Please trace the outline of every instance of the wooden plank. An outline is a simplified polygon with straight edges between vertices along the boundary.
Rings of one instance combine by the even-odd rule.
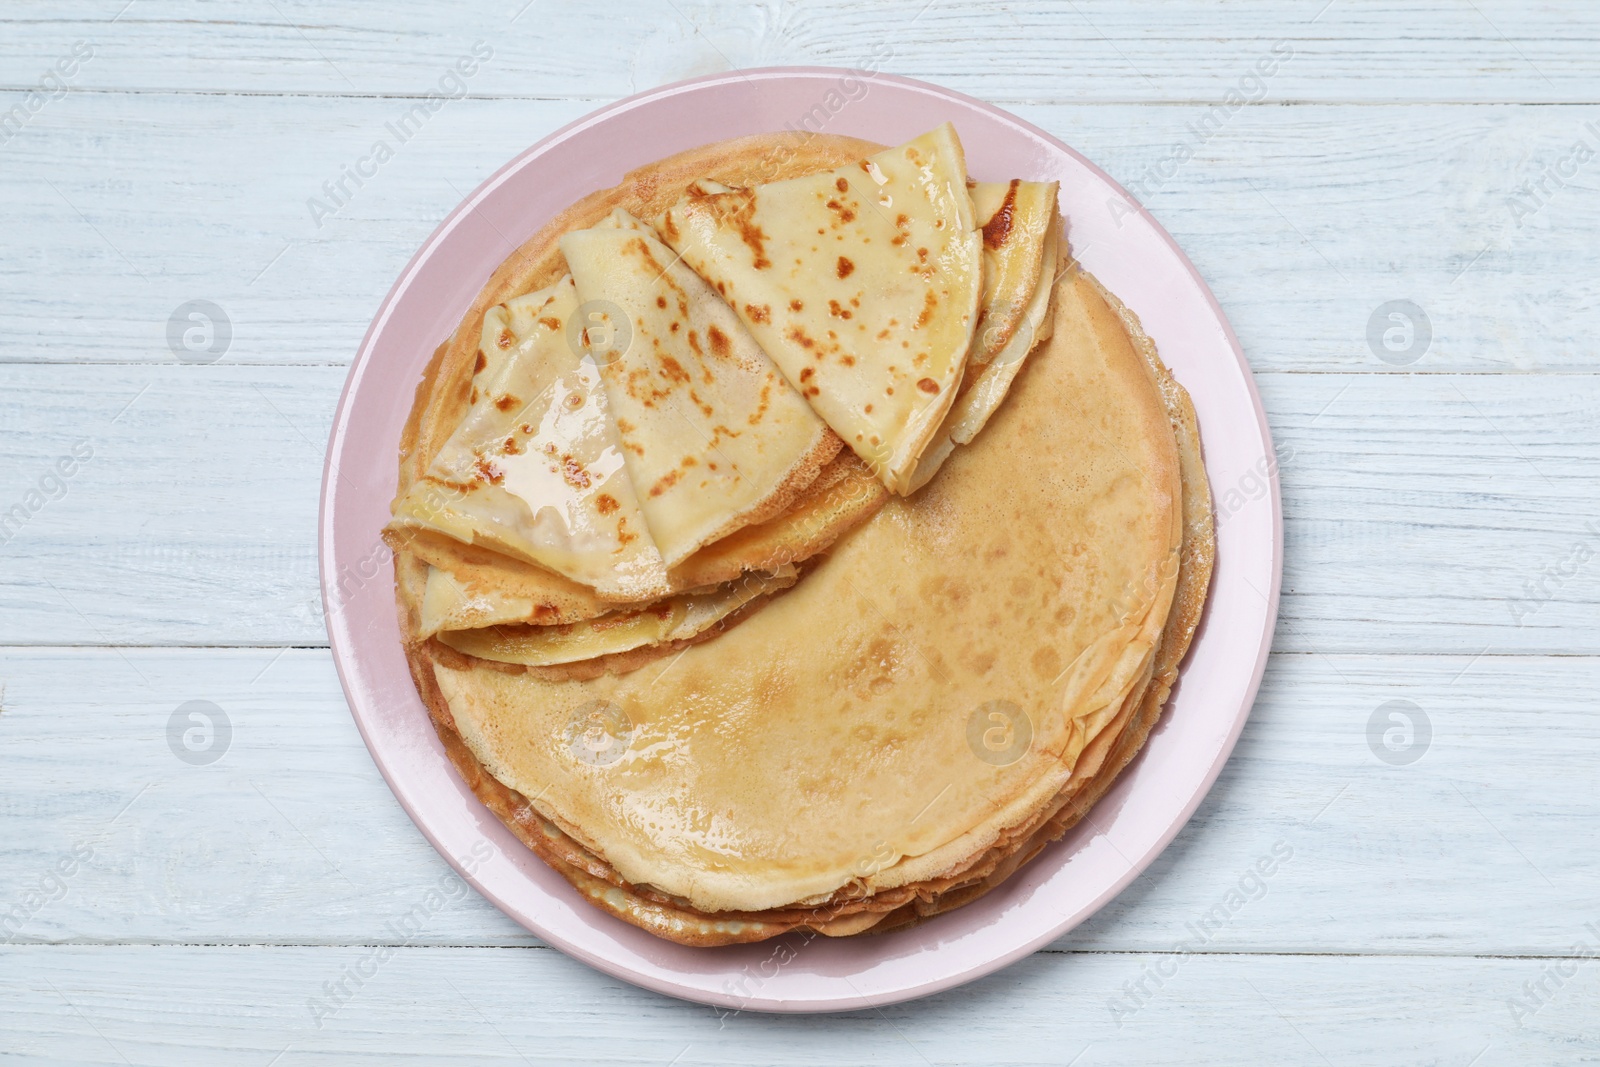
[[[310,1005],[349,968],[361,967],[372,949],[75,947],[0,949],[0,1026],[13,1062],[28,1064],[269,1064],[520,1063],[782,1065],[860,1063],[895,1065],[972,1062],[1001,1066],[1050,1064],[1224,1067],[1263,1062],[1288,1065],[1369,1064],[1398,1067],[1592,1064],[1600,1050],[1591,1022],[1598,968],[1589,961],[1367,957],[1203,956],[1190,959],[1137,1014],[1118,1023],[1107,1004],[1155,962],[1151,956],[1040,953],[970,986],[918,1002],[818,1019],[726,1013],[634,990],[547,949],[520,950],[408,948],[393,952],[337,1010],[316,1026]],[[1572,970],[1537,1013],[1516,1026],[1507,1002],[1555,965]]]
[[[1577,188],[1591,179],[1573,152],[1580,143],[1600,156],[1600,128],[1581,107],[1255,107],[1240,112],[1200,143],[1204,107],[1028,105],[1014,109],[1079,148],[1135,191],[1188,251],[1228,314],[1257,369],[1392,371],[1380,339],[1391,323],[1378,309],[1391,300],[1410,300],[1426,314],[1430,340],[1406,370],[1589,370],[1600,290],[1588,236],[1600,223],[1600,201]],[[209,300],[222,308],[232,334],[217,359],[231,363],[348,363],[380,301],[426,234],[479,182],[533,141],[602,102],[465,100],[445,107],[384,166],[331,217],[314,216],[307,203],[365,153],[409,104],[397,100],[81,93],[50,105],[0,155],[15,220],[0,239],[0,361],[173,363],[210,357],[171,347],[168,323],[189,300]],[[597,188],[619,176],[596,172]]]
[[[66,878],[69,894],[35,909],[20,940],[152,940],[160,942],[348,942],[393,936],[384,925],[404,915],[450,871],[394,800],[361,743],[326,651],[124,650],[31,649],[7,652],[1,660],[5,710],[0,721],[9,763],[0,806],[11,829],[0,842],[0,898],[7,910],[22,904],[78,846],[92,856]],[[530,944],[532,937],[476,894],[451,894],[450,907],[432,917],[423,935],[432,943]],[[192,764],[177,757],[168,724],[181,736],[194,723],[179,707],[206,700],[222,710],[210,717],[229,724],[211,735],[220,757],[212,764]],[[119,768],[109,776],[72,770],[92,750]]]
[[[34,511],[6,544],[0,628],[10,643],[326,643],[317,596],[315,551],[317,500],[328,425],[344,374],[341,368],[81,367],[62,378],[63,367],[16,366],[5,369],[0,424],[19,430],[3,437],[4,515],[18,504]],[[93,452],[60,490],[52,479],[56,463],[76,446]]]
[[[17,504],[41,506],[0,550],[0,644],[324,645],[315,559],[315,523],[324,441],[344,372],[338,367],[12,365],[0,368],[0,424],[17,429],[0,440],[0,516]],[[1287,541],[1280,649],[1325,652],[1600,652],[1600,565],[1589,560],[1600,547],[1600,518],[1585,504],[1598,496],[1600,375],[1263,374],[1260,379],[1267,411],[1281,446]],[[1223,523],[1266,505],[1260,482],[1214,486]],[[95,451],[53,499],[28,492],[55,488],[52,465],[82,441]]]
[[[1435,653],[1594,652],[1600,645],[1595,605],[1600,588],[1600,516],[1589,503],[1597,498],[1593,473],[1579,457],[1600,444],[1600,376],[1302,375],[1263,375],[1258,379],[1277,440],[1293,453],[1282,462],[1286,543],[1282,609],[1275,647],[1295,650]],[[1232,486],[1215,486],[1224,523],[1237,503]]]
[[[1572,844],[1600,833],[1599,722],[1592,713],[1600,660],[1592,657],[1438,657],[1276,655],[1243,738],[1217,785],[1173,846],[1114,903],[1056,947],[1099,952],[1166,952],[1202,928],[1207,952],[1355,953],[1513,955],[1563,953],[1583,935],[1600,882],[1600,857]],[[0,749],[8,755],[0,786],[0,918],[21,906],[0,937],[39,942],[362,945],[395,941],[389,924],[409,912],[448,870],[393,799],[362,747],[325,650],[49,649],[0,652]],[[416,944],[526,945],[534,939],[474,894],[454,899],[417,935]],[[216,762],[196,766],[177,757],[167,731],[194,725],[179,709],[192,700],[214,703],[230,725]],[[1393,700],[1411,701],[1411,749],[1404,748],[1406,722],[1381,713],[1375,742],[1368,721]],[[57,887],[50,872],[82,845],[91,852]],[[1412,763],[1384,762],[1383,731],[1403,756],[1422,754]],[[27,907],[28,893],[43,887],[49,899]],[[1266,878],[1251,872],[1277,852]]]
[[[1525,5],[1514,0],[1393,0],[1381,3],[1249,0],[1229,4],[1223,17],[1206,0],[1082,0],[1066,6],[1035,0],[994,9],[932,0],[898,0],[865,6],[837,0],[802,5],[685,0],[668,5],[637,1],[597,7],[514,0],[507,4],[447,10],[417,2],[385,5],[380,11],[349,0],[332,3],[283,0],[268,5],[219,0],[198,15],[180,0],[141,0],[123,12],[121,0],[75,0],[8,12],[0,38],[0,65],[7,87],[26,88],[78,38],[95,44],[95,55],[71,84],[90,89],[409,95],[428,91],[447,67],[478,39],[493,48],[493,58],[468,84],[472,93],[526,97],[619,96],[695,75],[749,66],[807,64],[862,67],[878,56],[885,68],[995,100],[1213,101],[1234,85],[1272,41],[1292,41],[1298,61],[1273,91],[1281,100],[1590,101],[1597,97],[1591,53],[1597,33],[1595,12],[1580,0]]]

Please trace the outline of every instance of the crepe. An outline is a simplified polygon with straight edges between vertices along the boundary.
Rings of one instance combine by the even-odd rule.
[[[456,651],[485,660],[531,666],[554,666],[629,652],[642,647],[686,641],[700,635],[755,600],[793,585],[799,576],[793,566],[785,566],[770,574],[752,574],[739,581],[659,600],[643,607],[617,610],[595,618],[566,625],[501,624],[441,632],[440,641]],[[425,599],[437,595],[449,596],[453,582],[447,574],[437,570],[430,572]]]
[[[437,636],[454,651],[488,661],[544,666],[610,656],[620,651],[659,646],[665,648],[702,633],[745,607],[751,598],[729,595],[732,583],[747,591],[753,582],[768,582],[829,547],[842,535],[870,517],[887,499],[885,491],[853,454],[846,452],[832,460],[780,517],[749,526],[702,549],[669,575],[673,591],[664,599],[624,607],[601,599],[580,586],[555,587],[548,573],[524,563],[432,535],[413,538],[402,549],[427,565],[420,597],[413,606],[415,635],[420,641]],[[696,596],[695,628],[634,626],[631,631],[639,640],[624,644],[615,632],[571,625],[625,612],[675,618],[690,595]],[[537,635],[525,634],[521,644],[463,632],[508,626],[557,628],[560,658],[527,653],[528,642],[538,643]],[[766,596],[793,583],[776,582],[762,592]],[[720,588],[725,595],[713,598],[704,595]],[[625,662],[631,667],[644,661],[636,656]],[[608,661],[607,668],[623,666],[622,661]]]
[[[828,900],[756,913],[702,912],[647,885],[632,885],[528,803],[527,798],[489,775],[458,735],[430,671],[418,672],[418,682],[438,718],[448,754],[476,794],[528,845],[595,904],[661,937],[691,945],[721,944],[762,940],[799,927],[837,936],[899,928],[970,902],[992,889],[1083,817],[1137,752],[1153,726],[1201,615],[1209,582],[1214,548],[1210,504],[1193,410],[1186,395],[1162,365],[1134,317],[1106,293],[1100,302],[1123,320],[1130,341],[1144,359],[1159,390],[1177,443],[1182,481],[1183,545],[1172,607],[1141,695],[1126,702],[1118,717],[1084,751],[1066,788],[1029,823],[1015,828],[1009,838],[942,879],[867,895],[854,886]],[[1103,295],[1094,279],[1083,276],[1091,290]]]
[[[1017,840],[976,864],[948,887],[924,887],[916,897],[874,921],[873,932],[884,932],[918,922],[970,902],[1002,883],[1005,879],[1087,815],[1141,748],[1159,717],[1200,621],[1211,579],[1216,545],[1211,494],[1204,467],[1197,418],[1188,394],[1168,371],[1136,316],[1090,274],[1080,276],[1121,321],[1130,343],[1143,359],[1161,394],[1178,450],[1182,497],[1183,535],[1172,608],[1151,666],[1151,677],[1139,698],[1128,702],[1118,724],[1104,732],[1085,753],[1066,788],[1034,824],[1013,833]],[[1124,603],[1134,603],[1135,589],[1123,592]]]
[[[913,493],[931,479],[956,447],[974,439],[1000,405],[1028,354],[1051,335],[1050,303],[1057,279],[1059,228],[1056,205],[1056,183],[974,183],[973,192],[984,234],[985,292],[977,330],[979,342],[967,367],[961,390],[908,481]]]
[[[594,330],[588,331],[590,352],[598,365],[649,532],[670,569],[703,545],[746,525],[777,515],[839,449],[840,443],[778,371],[726,303],[643,224],[619,208],[597,226],[568,233],[559,242],[575,281],[579,301],[603,320],[609,310],[622,321],[606,324],[604,343],[596,343]]]
[[[1131,313],[1075,269],[1045,292],[1036,348],[1018,353],[982,428],[915,497],[891,500],[871,467],[850,452],[837,456],[782,514],[702,546],[669,573],[675,589],[708,588],[801,561],[792,589],[759,592],[709,629],[564,667],[489,662],[417,634],[432,560],[496,581],[495,566],[427,531],[396,548],[397,586],[412,673],[451,758],[474,791],[523,841],[597,906],[664,938],[695,946],[758,940],[800,927],[837,937],[915,923],[987,893],[1077,821],[1139,748],[1159,714],[1203,605],[1211,558],[1210,512],[1192,410]],[[402,443],[402,493],[468,408],[471,374],[461,344],[511,292],[563,268],[551,250],[560,233],[599,222],[615,206],[657,219],[692,180],[709,175],[732,187],[822,171],[870,154],[872,147],[840,138],[775,136],[715,145],[649,166],[562,214],[508,262],[428,369]],[[679,633],[665,624],[637,622],[636,608],[564,593],[546,612],[573,633],[654,627],[656,638]],[[1005,344],[984,363],[964,358],[965,396],[1024,339],[1038,281]],[[1012,315],[995,288],[983,305],[986,319]],[[666,650],[675,657],[657,670],[631,669]],[[575,742],[599,722],[601,749]],[[1053,277],[1054,252],[1040,253],[1039,275]]]
[[[992,358],[969,375],[969,386],[958,398],[942,428],[956,445],[970,443],[982,430],[991,415],[999,408],[1024,361],[1035,346],[1048,339],[1053,328],[1049,306],[1056,282],[1058,234],[1052,229],[1046,237],[1040,260],[1042,270],[1035,287],[1006,343]]]
[[[820,173],[742,188],[707,180],[695,181],[659,224],[664,240],[729,301],[760,344],[822,417],[895,493],[906,493],[917,462],[952,402],[964,371],[982,290],[981,237],[975,225],[961,144],[948,123],[907,143]]]
[[[971,364],[987,365],[1011,342],[1042,279],[1046,282],[1046,293],[1054,284],[1053,264],[1047,267],[1046,242],[1056,229],[1058,182],[1030,182],[1015,179],[1005,183],[969,183],[976,219],[982,235],[983,291]],[[1024,337],[1024,353],[1033,346]]]
[[[665,641],[568,667],[510,665],[459,653],[434,639],[442,634],[511,622],[563,627],[625,608],[645,608],[659,599],[756,575],[771,575],[787,564],[804,562],[875,512],[885,501],[884,489],[853,454],[846,452],[823,465],[809,485],[797,485],[783,513],[743,527],[700,548],[668,573],[665,590],[599,590],[548,569],[398,518],[383,533],[395,553],[399,607],[408,646],[451,660],[560,677],[634,669],[677,648],[677,641]],[[739,182],[767,174],[766,155],[779,152],[796,167],[822,168],[865,155],[879,146],[843,137],[814,141],[799,135],[773,135],[712,146],[652,165],[618,186],[584,198],[536,234],[497,270],[466,314],[458,331],[436,351],[417,387],[417,398],[403,436],[397,508],[426,485],[426,471],[481,400],[484,379],[494,375],[506,349],[530,320],[531,291],[561,280],[568,267],[557,244],[564,232],[598,225],[618,208],[637,216],[657,217],[695,176],[713,172]],[[729,612],[717,625],[730,625],[760,603]],[[461,596],[439,597],[440,589],[459,589]],[[424,594],[431,584],[436,594],[430,602]]]
[[[421,476],[394,505],[395,525],[437,531],[466,544],[485,545],[592,588],[600,595],[632,600],[664,593],[669,589],[666,564],[649,535],[593,363],[583,361],[566,340],[568,320],[578,306],[570,276],[520,302],[514,310],[501,309],[485,317],[478,374],[498,370],[492,380],[475,377],[467,415]]]
[[[857,883],[877,897],[960,869],[1053,804],[1085,751],[1147,687],[1172,601],[1183,532],[1177,451],[1159,390],[1114,314],[1085,281],[1063,281],[1053,339],[983,436],[953,457],[943,475],[915,498],[892,502],[787,594],[733,630],[684,652],[663,679],[635,673],[564,686],[522,676],[434,667],[433,679],[462,741],[493,778],[534,801],[538,814],[633,886],[646,886],[707,916],[819,905]],[[629,752],[603,771],[574,761],[555,740],[573,711],[597,700],[622,708],[632,725]],[[967,739],[972,714],[1000,700],[1031,717],[1032,744],[1003,766],[977,759]],[[1070,471],[1052,457],[1075,456]],[[1011,476],[991,477],[996,462]]]

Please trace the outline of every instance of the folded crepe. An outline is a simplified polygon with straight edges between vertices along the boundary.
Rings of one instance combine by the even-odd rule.
[[[667,566],[647,529],[596,368],[567,342],[567,325],[579,302],[570,276],[485,315],[468,413],[437,453],[425,472],[395,504],[394,521],[401,528],[435,530],[466,544],[487,546],[594,589],[601,598],[638,599],[668,591]]]
[[[984,287],[971,363],[980,366],[992,362],[1010,343],[1024,320],[1027,308],[1044,283],[1044,293],[1054,288],[1054,262],[1047,262],[1046,242],[1054,237],[1058,226],[1057,203],[1058,182],[1029,182],[1015,179],[1004,183],[969,183],[976,217],[982,234]],[[1027,350],[1039,339],[1024,336],[1020,339]]]
[[[977,326],[977,339],[957,397],[909,479],[911,492],[921,488],[939,469],[955,448],[972,441],[999,407],[1028,354],[1051,334],[1050,301],[1057,281],[1059,228],[1056,184],[1015,181],[1008,183],[972,183],[972,195],[984,237],[984,295]]]
[[[981,248],[961,145],[949,123],[903,145],[808,176],[741,187],[710,180],[697,180],[661,219],[664,240],[733,307],[755,338],[822,417],[895,493],[907,493],[918,460],[950,406],[966,365],[983,286]]]
[[[462,655],[498,663],[544,668],[586,663],[588,671],[631,669],[690,640],[709,638],[725,623],[793,584],[799,574],[795,566],[824,551],[845,532],[869,518],[886,500],[884,489],[852,453],[835,457],[778,518],[747,526],[699,551],[669,574],[673,590],[661,598],[628,604],[604,601],[580,585],[557,586],[546,571],[438,536],[390,537],[405,556],[426,566],[419,594],[406,600],[414,640],[434,639]],[[556,672],[561,679],[572,676],[572,668]]]
[[[621,321],[605,324],[602,344],[589,331],[589,350],[597,363],[650,534],[669,568],[677,565],[703,545],[744,526],[778,515],[841,446],[838,440],[773,365],[728,305],[647,227],[619,207],[595,227],[569,232],[559,241],[582,304]]]
[[[691,640],[706,639],[793,582],[786,575],[874,513],[887,498],[881,486],[854,454],[836,455],[841,444],[772,366],[730,310],[687,268],[632,277],[575,250],[586,281],[610,294],[583,303],[569,278],[559,239],[587,229],[577,242],[619,237],[623,229],[655,239],[631,212],[657,216],[670,201],[634,186],[592,195],[534,238],[499,270],[425,373],[408,429],[393,523],[384,533],[397,557],[401,604],[409,641],[432,644],[435,654],[564,678],[577,672],[632,669]],[[500,396],[537,393],[536,383],[494,391],[512,355],[525,375],[543,354],[559,361],[586,354],[595,336],[629,335],[664,357],[643,365],[639,349],[579,359],[578,373],[608,415],[623,468],[617,480],[630,490],[628,513],[654,549],[653,516],[676,563],[624,588],[602,566],[553,569],[549,560],[502,536],[499,511],[460,504],[460,490],[440,492],[438,467],[500,461]],[[633,491],[626,465],[648,444],[651,453],[699,463],[699,473],[729,472],[722,486],[681,477],[654,497]],[[643,371],[670,406],[652,408],[605,383],[625,370]],[[622,331],[606,320],[607,309],[621,309],[613,296],[636,311]],[[865,142],[840,142],[816,158],[832,163]],[[674,393],[673,364],[695,378]],[[637,415],[631,420],[610,409],[613,393]],[[688,307],[659,307],[671,292]],[[548,307],[548,289],[559,291],[560,305]],[[684,545],[707,540],[684,557]],[[797,156],[817,153],[797,145]]]
[[[564,625],[543,625],[500,622],[467,629],[441,629],[440,641],[458,652],[494,662],[548,667],[627,653],[643,647],[687,641],[701,635],[753,601],[795,584],[799,574],[791,564],[769,573],[752,574],[739,581],[659,600],[639,607],[620,609],[591,619]],[[430,570],[424,596],[424,614],[435,599],[443,600],[446,611],[464,598],[464,592],[448,571]]]

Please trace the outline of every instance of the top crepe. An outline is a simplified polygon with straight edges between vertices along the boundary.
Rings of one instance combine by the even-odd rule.
[[[905,144],[821,173],[744,188],[698,180],[661,221],[664,239],[726,298],[765,350],[823,418],[895,493],[907,493],[916,463],[952,402],[965,366],[982,290],[981,250],[960,142],[949,123]]]
[[[570,232],[559,243],[575,279],[578,298],[599,323],[585,330],[590,352],[598,365],[649,532],[670,569],[708,542],[778,513],[840,447],[837,439],[777,370],[724,301],[644,225],[620,208],[596,227]]]

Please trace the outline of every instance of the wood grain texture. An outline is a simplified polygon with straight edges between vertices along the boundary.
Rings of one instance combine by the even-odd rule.
[[[9,1034],[11,1062],[22,1064],[353,1064],[470,1064],[724,1065],[943,1064],[1210,1067],[1260,1063],[1297,1067],[1430,1067],[1441,1064],[1514,1067],[1592,1063],[1600,1052],[1591,1011],[1600,967],[1589,961],[1535,1016],[1516,1027],[1506,1001],[1550,965],[1531,959],[1250,956],[1213,956],[1191,960],[1136,1014],[1118,1024],[1107,1003],[1152,964],[1146,955],[1040,953],[971,986],[914,1003],[826,1018],[729,1015],[634,990],[547,949],[399,949],[318,1028],[310,1003],[373,950],[353,945],[343,949],[196,947],[0,948],[0,1031]]]
[[[1588,559],[1600,551],[1600,375],[1346,374],[1261,374],[1259,383],[1280,451],[1288,545],[1278,649],[1301,651],[1588,654],[1600,651],[1600,562]],[[315,524],[324,442],[344,373],[339,367],[13,365],[0,367],[0,425],[20,427],[0,440],[0,516],[26,496],[77,441],[90,441],[95,455],[0,550],[0,644],[324,645],[315,559]],[[1213,487],[1224,523],[1266,503],[1261,483],[1247,479]]]
[[[310,0],[212,0],[198,6],[177,0],[142,0],[117,16],[124,0],[70,0],[8,11],[0,23],[0,65],[6,86],[26,87],[55,55],[80,38],[97,44],[96,56],[74,83],[82,89],[385,95],[419,95],[477,38],[493,44],[494,61],[470,86],[473,93],[523,97],[620,96],[695,75],[760,65],[817,64],[860,68],[874,55],[886,56],[882,67],[1000,102],[1080,99],[1122,101],[1211,100],[1221,96],[1273,40],[1289,39],[1303,59],[1282,89],[1284,100],[1595,102],[1592,53],[1600,28],[1594,8],[1580,0],[1527,4],[1512,0],[1386,0],[1382,2],[1237,0],[1221,7],[1203,0],[1083,0],[964,6],[947,0],[896,0],[880,3],[701,0],[585,5],[509,0],[492,5],[315,3]]]
[[[604,101],[464,100],[448,104],[404,145],[384,131],[410,104],[394,99],[78,93],[51,104],[0,151],[16,224],[0,232],[0,361],[178,363],[168,340],[168,320],[186,300],[213,300],[232,323],[225,363],[348,364],[375,309],[413,252],[443,217],[481,181],[531,143]],[[1600,112],[1581,107],[1252,107],[1238,112],[1202,143],[1195,132],[1210,106],[1025,104],[1013,109],[1085,153],[1131,189],[1172,232],[1210,283],[1256,369],[1393,371],[1369,343],[1369,323],[1387,300],[1410,299],[1428,316],[1432,341],[1406,371],[1592,370],[1592,338],[1600,329],[1600,279],[1591,268],[1589,235],[1600,221],[1595,165],[1572,158],[1577,143],[1600,155]],[[379,136],[396,143],[396,153],[331,216],[314,216],[307,204],[362,156]],[[596,172],[596,188],[619,176]],[[1543,180],[1544,193],[1518,190]]]
[[[64,80],[67,91],[0,135],[0,1059],[16,1064],[785,1063],[1538,1065],[1600,1062],[1594,1010],[1600,945],[1597,862],[1600,657],[1600,363],[1596,363],[1600,9],[1585,0],[1026,0],[1020,3],[636,0],[614,5],[253,0],[42,0],[0,8],[0,118],[81,41],[95,51]],[[702,73],[786,63],[868,67],[925,79],[1007,106],[1080,150],[1129,187],[1172,232],[1215,292],[1252,362],[1280,451],[1287,545],[1282,618],[1259,701],[1223,776],[1174,844],[1113,903],[1048,949],[980,983],[915,1004],[819,1019],[729,1016],[628,988],[550,950],[474,894],[453,901],[404,946],[390,929],[448,869],[399,808],[364,750],[339,690],[318,612],[314,519],[325,437],[346,368],[376,307],[417,245],[478,182],[543,135],[620,96]],[[379,172],[320,225],[307,204],[481,42],[493,53]],[[212,365],[186,365],[167,337],[173,310],[194,299],[222,307],[232,339]],[[223,709],[233,733],[217,763],[184,763],[168,741],[178,707],[199,699]],[[1393,366],[1370,339],[1396,299],[1424,309],[1432,339],[1416,361]],[[319,1027],[311,1002],[382,946],[392,951],[379,971]],[[1431,734],[1413,763],[1381,760],[1394,700]],[[1255,482],[1215,486],[1223,520],[1263,505]],[[1206,137],[1194,130],[1234,90],[1254,99]],[[1165,979],[1173,948],[1200,928],[1205,945]],[[1275,45],[1290,54],[1257,85],[1248,76]],[[1266,878],[1250,871],[1276,845],[1293,853]],[[1246,902],[1218,922],[1228,892]]]
[[[1600,790],[1591,771],[1600,755],[1600,721],[1592,714],[1600,661],[1591,657],[1435,657],[1276,655],[1245,733],[1223,776],[1171,848],[1107,909],[1056,945],[1076,952],[1167,951],[1243,880],[1250,900],[1206,939],[1207,952],[1555,955],[1566,953],[1600,917],[1593,895],[1600,864],[1592,849],[1571,847],[1600,833]],[[342,700],[328,653],[320,650],[64,649],[9,649],[0,656],[5,691],[0,736],[8,773],[0,780],[0,923],[80,843],[93,851],[51,899],[0,932],[18,942],[318,945],[395,943],[390,923],[409,912],[448,870],[396,804],[368,757]],[[534,939],[474,894],[432,916],[414,944],[526,945]],[[179,707],[197,699],[220,707],[232,730],[216,763],[194,767],[175,757],[167,731]],[[1376,709],[1394,699],[1420,707],[1430,736],[1411,735],[1422,756],[1410,765],[1389,765],[1373,754],[1367,726]],[[1258,887],[1249,872],[1277,845],[1293,854]]]

